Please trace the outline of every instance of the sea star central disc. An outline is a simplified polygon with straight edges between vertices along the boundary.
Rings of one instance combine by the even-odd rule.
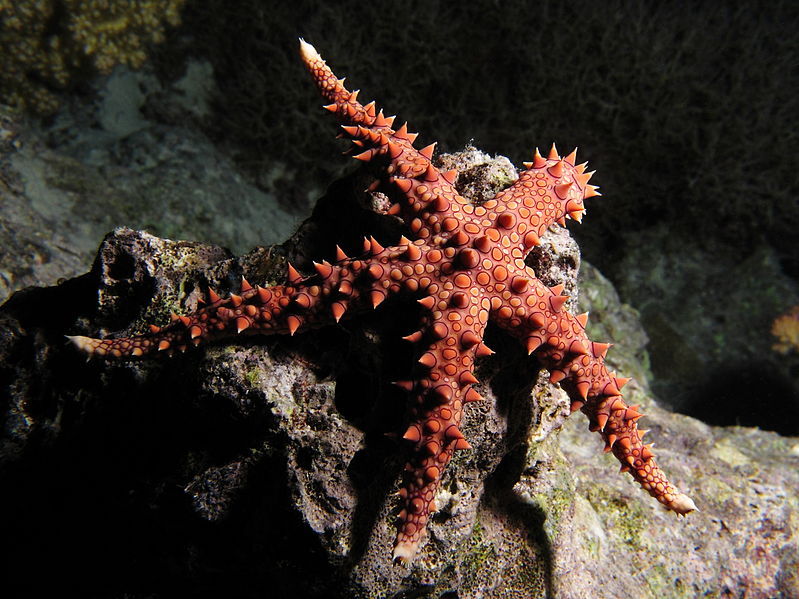
[[[454,186],[456,171],[440,172],[432,163],[433,145],[416,150],[406,124],[394,130],[393,119],[376,110],[374,103],[359,104],[356,92],[349,92],[311,45],[301,40],[299,52],[315,83],[355,148],[355,158],[374,167],[377,185],[394,201],[389,212],[402,218],[409,232],[393,246],[383,247],[374,239],[366,241],[364,255],[352,259],[337,248],[336,263],[315,263],[316,274],[305,276],[289,265],[286,285],[255,287],[243,280],[241,292],[223,299],[210,289],[206,306],[187,316],[175,316],[171,325],[131,338],[99,340],[80,336],[70,337],[79,349],[105,357],[141,356],[154,351],[168,351],[243,334],[294,334],[356,316],[381,305],[389,295],[414,295],[425,310],[419,330],[404,337],[417,346],[418,365],[410,378],[396,383],[408,393],[409,424],[403,436],[412,448],[400,494],[402,505],[393,557],[402,561],[411,560],[422,541],[443,473],[455,451],[471,448],[459,427],[466,404],[483,399],[475,390],[474,359],[493,353],[482,341],[487,322],[492,322],[525,345],[551,373],[550,381],[561,384],[570,396],[572,411],[581,410],[628,473],[662,504],[681,515],[696,509],[692,500],[672,485],[656,464],[650,446],[643,444],[636,423],[642,415],[623,401],[621,390],[627,380],[608,372],[603,361],[609,345],[590,341],[585,333],[586,315],[574,316],[566,311],[562,285],[548,288],[525,263],[525,256],[550,226],[568,217],[581,221],[585,199],[599,195],[584,164],[576,164],[576,151],[562,158],[553,145],[546,158],[537,151],[513,185],[477,207],[458,194]]]

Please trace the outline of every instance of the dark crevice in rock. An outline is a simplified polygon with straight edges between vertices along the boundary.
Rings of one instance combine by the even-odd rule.
[[[352,517],[352,531],[350,537],[351,549],[347,561],[347,570],[349,571],[364,558],[368,548],[369,540],[372,535],[384,502],[391,501],[389,496],[395,481],[401,472],[404,462],[396,444],[381,436],[367,435],[364,439],[365,448],[358,451],[350,462],[347,472],[357,495],[357,504]]]
[[[790,436],[799,435],[799,396],[793,383],[784,373],[768,363],[746,363],[742,364],[731,364],[727,367],[707,374],[707,380],[700,386],[691,388],[677,399],[677,408],[681,412],[716,426],[752,426]],[[653,387],[657,395],[668,396],[670,388],[654,382]]]
[[[290,261],[299,268],[309,272],[313,271],[312,261],[326,259],[332,262],[335,256],[335,248],[338,244],[349,256],[356,256],[362,254],[364,237],[374,236],[382,245],[389,245],[396,242],[400,235],[405,232],[397,218],[377,213],[368,205],[378,194],[368,194],[363,191],[373,180],[359,171],[330,185],[326,193],[317,203],[310,218],[301,224],[294,236],[283,245]],[[381,201],[387,209],[388,204],[384,197]]]

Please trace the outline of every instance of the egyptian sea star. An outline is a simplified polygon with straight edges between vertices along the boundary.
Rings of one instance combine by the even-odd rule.
[[[454,186],[456,172],[440,172],[431,162],[433,145],[417,150],[406,125],[393,129],[393,118],[376,111],[374,102],[362,106],[310,45],[300,39],[300,54],[328,106],[359,151],[355,158],[376,166],[379,186],[395,201],[388,213],[401,217],[415,241],[402,236],[396,245],[384,248],[373,238],[365,242],[365,256],[350,258],[337,246],[336,263],[315,263],[316,274],[305,277],[289,264],[286,286],[253,287],[243,279],[240,293],[222,299],[210,289],[207,305],[187,316],[174,316],[172,324],[135,337],[103,340],[80,336],[70,337],[78,348],[92,354],[117,358],[178,349],[240,334],[295,334],[375,309],[391,294],[415,295],[426,311],[419,330],[404,338],[418,346],[418,368],[413,378],[396,383],[409,393],[409,425],[403,436],[413,447],[400,494],[402,505],[393,557],[407,563],[415,554],[435,505],[436,490],[454,451],[471,448],[459,429],[465,404],[482,399],[473,386],[478,382],[473,373],[475,358],[493,353],[482,341],[489,320],[523,342],[568,393],[572,411],[582,410],[625,470],[658,501],[681,515],[696,509],[693,501],[670,483],[655,462],[650,446],[643,444],[636,424],[641,414],[623,401],[620,390],[628,380],[608,373],[603,360],[609,345],[590,341],[585,334],[586,315],[573,316],[564,309],[563,286],[549,288],[539,281],[523,258],[550,226],[569,217],[581,221],[584,199],[598,195],[583,164],[576,166],[576,151],[561,158],[554,146],[545,159],[538,151],[514,184],[477,207],[458,194]]]

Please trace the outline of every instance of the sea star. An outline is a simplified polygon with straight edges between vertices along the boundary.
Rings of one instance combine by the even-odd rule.
[[[406,124],[393,130],[393,119],[376,110],[374,102],[359,104],[356,92],[349,92],[311,45],[300,39],[300,54],[330,110],[342,124],[343,135],[351,139],[359,153],[353,157],[372,164],[377,174],[376,184],[395,201],[387,213],[401,217],[414,240],[402,236],[396,245],[384,248],[373,238],[365,241],[365,255],[351,259],[337,246],[335,263],[314,263],[317,273],[306,277],[289,264],[286,285],[253,287],[243,279],[240,292],[223,299],[209,288],[207,304],[192,314],[173,317],[172,324],[135,337],[100,340],[81,336],[69,337],[78,348],[91,354],[118,358],[179,349],[240,334],[295,334],[376,309],[392,294],[414,295],[425,310],[420,329],[404,338],[418,347],[418,366],[412,378],[396,383],[408,393],[409,426],[402,437],[413,447],[400,494],[402,505],[393,557],[407,563],[416,553],[435,505],[435,497],[443,472],[455,451],[471,448],[459,427],[465,404],[483,399],[475,389],[474,359],[494,353],[482,341],[489,320],[523,342],[571,397],[571,411],[581,410],[628,473],[657,500],[680,515],[697,509],[692,500],[669,482],[656,463],[649,445],[643,445],[636,421],[643,415],[623,401],[620,390],[628,380],[608,372],[603,361],[610,344],[591,342],[585,332],[586,314],[574,316],[563,308],[568,298],[560,285],[550,288],[541,283],[523,258],[550,226],[569,217],[581,221],[584,199],[600,194],[588,182],[593,173],[576,164],[576,151],[561,158],[554,145],[546,158],[537,151],[515,183],[478,207],[465,199],[453,187],[457,172],[441,172],[430,162],[435,144],[416,150]]]

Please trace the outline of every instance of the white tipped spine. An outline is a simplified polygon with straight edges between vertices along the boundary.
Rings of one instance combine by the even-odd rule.
[[[300,48],[300,53],[304,61],[309,62],[319,61],[323,61],[323,60],[314,47],[314,46],[308,43],[301,37],[299,38]]]
[[[88,353],[93,353],[96,348],[97,344],[97,340],[89,337],[83,336],[78,335],[74,336],[65,335],[66,338],[78,349],[83,352]]]

